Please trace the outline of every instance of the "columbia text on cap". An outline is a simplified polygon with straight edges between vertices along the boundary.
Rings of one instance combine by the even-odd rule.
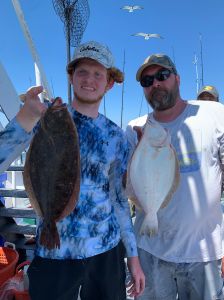
[[[85,58],[89,58],[94,60],[98,62],[108,69],[114,67],[114,59],[112,54],[108,47],[99,43],[95,41],[92,41],[85,43],[78,46],[75,50],[73,58],[69,64],[67,65],[67,69],[68,73],[72,69],[73,69],[75,63],[80,59]]]

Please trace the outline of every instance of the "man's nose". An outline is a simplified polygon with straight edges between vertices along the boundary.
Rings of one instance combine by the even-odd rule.
[[[86,74],[84,79],[90,81],[94,79],[94,75],[90,73],[88,73]]]
[[[154,78],[152,86],[155,87],[159,87],[160,85],[160,81],[155,78]]]

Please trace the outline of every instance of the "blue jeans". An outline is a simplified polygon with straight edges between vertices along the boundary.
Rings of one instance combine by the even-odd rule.
[[[219,300],[224,299],[223,279],[221,277],[221,260],[208,262],[192,263],[173,263],[162,260],[139,248],[139,255],[142,267],[146,277],[146,287],[142,296],[135,298],[138,300],[177,300],[175,299],[184,300]]]

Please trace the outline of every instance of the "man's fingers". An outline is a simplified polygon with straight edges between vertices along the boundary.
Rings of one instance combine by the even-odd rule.
[[[51,102],[53,106],[58,106],[62,105],[63,101],[61,97],[57,97],[53,99],[52,98]]]
[[[26,98],[26,94],[22,93],[24,94],[20,94],[19,96],[20,100],[24,103]]]
[[[27,91],[26,96],[31,97],[35,97],[42,92],[43,92],[43,87],[41,86],[34,86],[30,87]]]
[[[145,288],[145,280],[142,278],[141,277],[140,283],[140,287],[138,295],[141,295],[143,292]]]
[[[145,282],[144,278],[140,278],[139,280],[135,280],[135,281],[132,280],[126,284],[128,296],[129,294],[131,297],[135,297],[141,295],[143,292],[145,288]]]
[[[135,289],[136,293],[139,293],[140,289],[140,280],[135,280]]]
[[[35,97],[43,91],[43,87],[41,86],[33,86],[29,88],[26,92],[27,93],[20,94],[19,97],[21,101],[25,103],[25,102],[28,96],[28,98],[33,98]]]
[[[138,126],[134,126],[133,129],[136,131],[138,140],[139,142],[143,134],[142,129],[142,128]]]

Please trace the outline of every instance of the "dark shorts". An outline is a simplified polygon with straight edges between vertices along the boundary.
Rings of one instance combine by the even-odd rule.
[[[82,286],[80,294],[82,300],[126,300],[125,281],[125,268],[123,252],[121,242],[119,245],[107,252],[85,259],[64,260],[48,259],[36,256],[32,262],[28,270],[28,273],[30,285],[29,289],[31,298],[33,300],[77,300],[79,292],[80,286]]]

